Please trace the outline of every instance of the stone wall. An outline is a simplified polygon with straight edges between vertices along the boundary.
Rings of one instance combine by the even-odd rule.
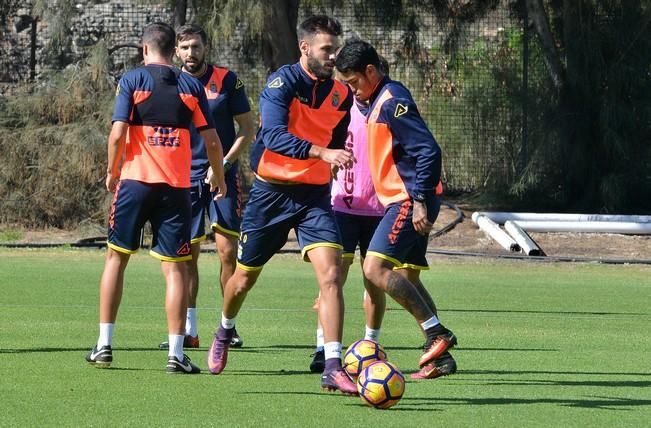
[[[131,60],[138,57],[138,50],[127,45],[138,45],[142,29],[146,24],[156,21],[170,22],[172,13],[167,7],[136,0],[105,1],[77,0],[74,7],[75,11],[71,21],[69,47],[66,51],[66,61],[72,63],[86,56],[88,49],[103,40],[109,49],[119,46],[126,46],[116,50],[112,55],[113,62],[117,69]],[[30,75],[31,28],[30,21],[31,1],[25,1],[23,6],[0,27],[0,88],[7,92],[11,85],[28,80]],[[49,64],[48,47],[51,37],[50,24],[47,17],[37,22],[36,55],[35,73],[37,82],[53,67]],[[52,7],[57,7],[55,2]]]

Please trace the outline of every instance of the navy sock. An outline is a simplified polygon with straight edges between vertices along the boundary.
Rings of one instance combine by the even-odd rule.
[[[441,324],[437,324],[436,326],[429,328],[425,331],[427,338],[427,342],[431,342],[438,336],[447,332],[447,329]]]
[[[336,370],[341,369],[341,362],[340,358],[331,358],[325,360],[325,364],[324,373],[328,373]]]

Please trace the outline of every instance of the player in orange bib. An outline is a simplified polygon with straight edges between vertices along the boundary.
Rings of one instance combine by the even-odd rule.
[[[175,32],[168,24],[155,23],[146,27],[142,37],[144,65],[128,72],[121,78],[117,92],[112,127],[108,140],[108,165],[106,183],[107,190],[114,193],[109,219],[107,256],[100,282],[99,317],[99,336],[96,344],[86,357],[88,362],[99,367],[107,367],[113,362],[112,343],[114,327],[123,289],[124,273],[131,255],[139,249],[140,232],[147,220],[152,226],[153,236],[150,254],[160,260],[166,283],[166,302],[169,348],[166,371],[171,374],[199,373],[200,369],[183,354],[183,347],[187,301],[187,261],[191,259],[190,240],[191,207],[190,202],[190,126],[194,125],[204,138],[208,158],[214,172],[210,184],[211,190],[217,190],[215,198],[222,198],[226,192],[223,170],[221,145],[210,114],[204,89],[198,80],[174,67],[172,61],[175,45]]]
[[[379,330],[384,309],[384,292],[388,294],[408,311],[419,323],[426,336],[424,352],[419,361],[420,371],[411,376],[416,379],[433,378],[454,373],[457,365],[448,350],[456,344],[457,337],[439,321],[433,300],[420,279],[420,271],[429,268],[425,257],[429,234],[440,209],[439,187],[441,168],[441,150],[419,113],[411,94],[401,83],[392,80],[381,71],[379,56],[371,45],[361,40],[347,42],[336,58],[336,66],[342,80],[350,86],[356,98],[370,103],[367,116],[369,168],[377,196],[386,209],[369,245],[363,268],[372,309],[378,315],[370,317],[374,325],[367,326]]]

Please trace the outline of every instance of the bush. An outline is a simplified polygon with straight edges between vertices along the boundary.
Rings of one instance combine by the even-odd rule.
[[[38,87],[29,86],[23,87],[20,94],[4,101],[0,121],[0,161],[3,167],[0,173],[0,222],[30,227],[53,226],[63,228],[73,228],[82,220],[105,221],[109,196],[104,189],[104,173],[106,166],[106,136],[108,132],[114,89],[110,83],[107,61],[102,62],[101,45],[97,54],[91,54],[85,62],[68,67],[61,75]]]

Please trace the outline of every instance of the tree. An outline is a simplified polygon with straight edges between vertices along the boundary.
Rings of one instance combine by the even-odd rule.
[[[173,2],[173,25],[175,29],[181,26],[185,25],[186,21],[187,7],[187,0],[178,0]]]
[[[241,38],[244,46],[243,53],[250,63],[255,63],[261,57],[267,72],[271,72],[283,65],[297,62],[299,55],[296,30],[300,0],[222,0],[218,1],[210,0],[195,0],[194,5],[194,11],[198,21],[207,31],[214,44],[223,41],[230,41],[237,37]],[[173,2],[176,7],[175,16],[182,16],[181,6],[177,2]]]
[[[635,209],[651,210],[651,185],[649,181],[651,153],[647,144],[651,137],[651,107],[648,101],[651,97],[651,80],[648,75],[651,61],[651,38],[649,34],[651,8],[647,2],[636,0],[617,2],[602,0],[526,0],[526,7],[541,45],[550,78],[558,94],[558,102],[555,106],[557,121],[551,125],[557,127],[560,138],[558,158],[560,163],[556,183],[561,189],[561,198],[565,205],[576,209],[607,211],[629,211]]]

